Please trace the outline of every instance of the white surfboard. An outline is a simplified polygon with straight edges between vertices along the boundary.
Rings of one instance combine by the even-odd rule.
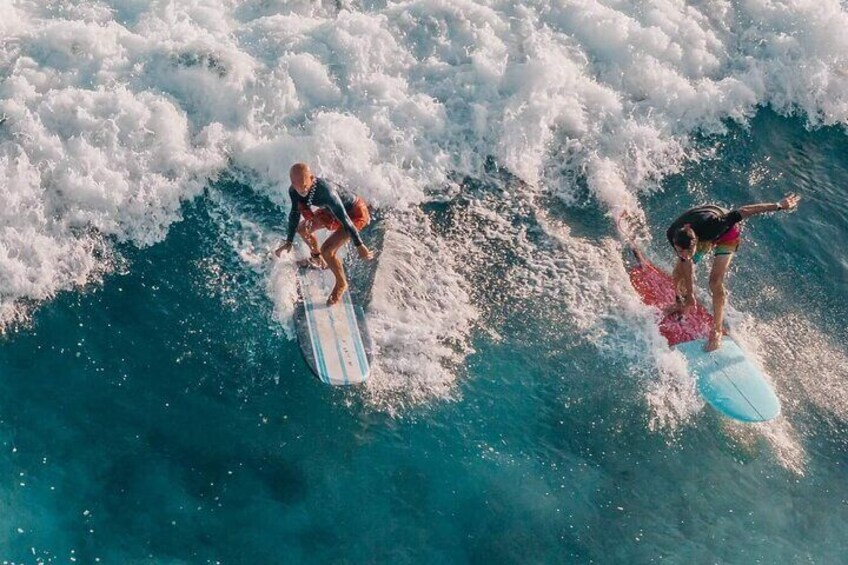
[[[352,302],[350,291],[344,293],[342,300],[332,306],[327,306],[326,302],[334,285],[334,277],[331,271],[299,267],[297,276],[302,303],[296,314],[295,319],[302,350],[309,366],[323,382],[333,385],[351,385],[366,382],[370,372],[369,354],[370,342],[361,309]]]

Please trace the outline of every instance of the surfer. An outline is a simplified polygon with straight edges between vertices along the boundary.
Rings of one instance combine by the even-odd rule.
[[[686,313],[695,305],[694,288],[694,267],[706,253],[712,250],[715,255],[709,279],[709,286],[712,297],[714,325],[709,336],[705,351],[712,351],[718,348],[721,342],[726,294],[724,281],[733,256],[740,244],[741,228],[740,222],[754,215],[779,211],[791,211],[797,207],[801,197],[790,193],[778,203],[764,203],[747,205],[730,211],[715,205],[698,206],[687,211],[674,221],[667,231],[667,238],[674,248],[679,260],[673,269],[672,276],[678,298],[677,303],[669,309],[667,313]]]
[[[314,175],[305,163],[297,163],[290,168],[291,185],[289,189],[291,208],[288,219],[287,240],[275,251],[276,257],[291,250],[295,233],[299,233],[309,247],[311,255],[307,265],[314,268],[329,268],[335,276],[335,285],[327,301],[330,306],[338,302],[349,286],[343,266],[337,255],[337,250],[351,238],[361,259],[369,260],[374,256],[361,239],[359,231],[369,224],[371,219],[367,205],[362,198],[340,187]],[[320,248],[313,232],[325,228],[332,233]]]

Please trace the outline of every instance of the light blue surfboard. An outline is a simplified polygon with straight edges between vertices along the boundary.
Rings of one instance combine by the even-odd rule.
[[[709,404],[721,413],[731,418],[745,422],[763,422],[776,418],[780,412],[780,403],[773,389],[758,367],[750,361],[744,352],[734,340],[725,335],[719,349],[709,353],[704,351],[705,340],[683,342],[674,347],[686,357],[690,371],[696,378],[699,391]]]

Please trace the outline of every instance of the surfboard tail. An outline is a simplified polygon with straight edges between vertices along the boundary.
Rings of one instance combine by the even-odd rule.
[[[633,258],[639,266],[642,266],[650,264],[646,256],[639,246],[633,233],[635,230],[636,221],[630,212],[624,211],[615,216],[614,219],[618,234],[623,243],[628,247],[632,254]]]

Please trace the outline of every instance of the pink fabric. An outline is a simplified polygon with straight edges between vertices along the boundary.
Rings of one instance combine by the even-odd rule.
[[[716,239],[714,243],[719,244],[732,242],[739,238],[741,234],[741,227],[739,223],[736,223],[730,230],[720,237]]]

